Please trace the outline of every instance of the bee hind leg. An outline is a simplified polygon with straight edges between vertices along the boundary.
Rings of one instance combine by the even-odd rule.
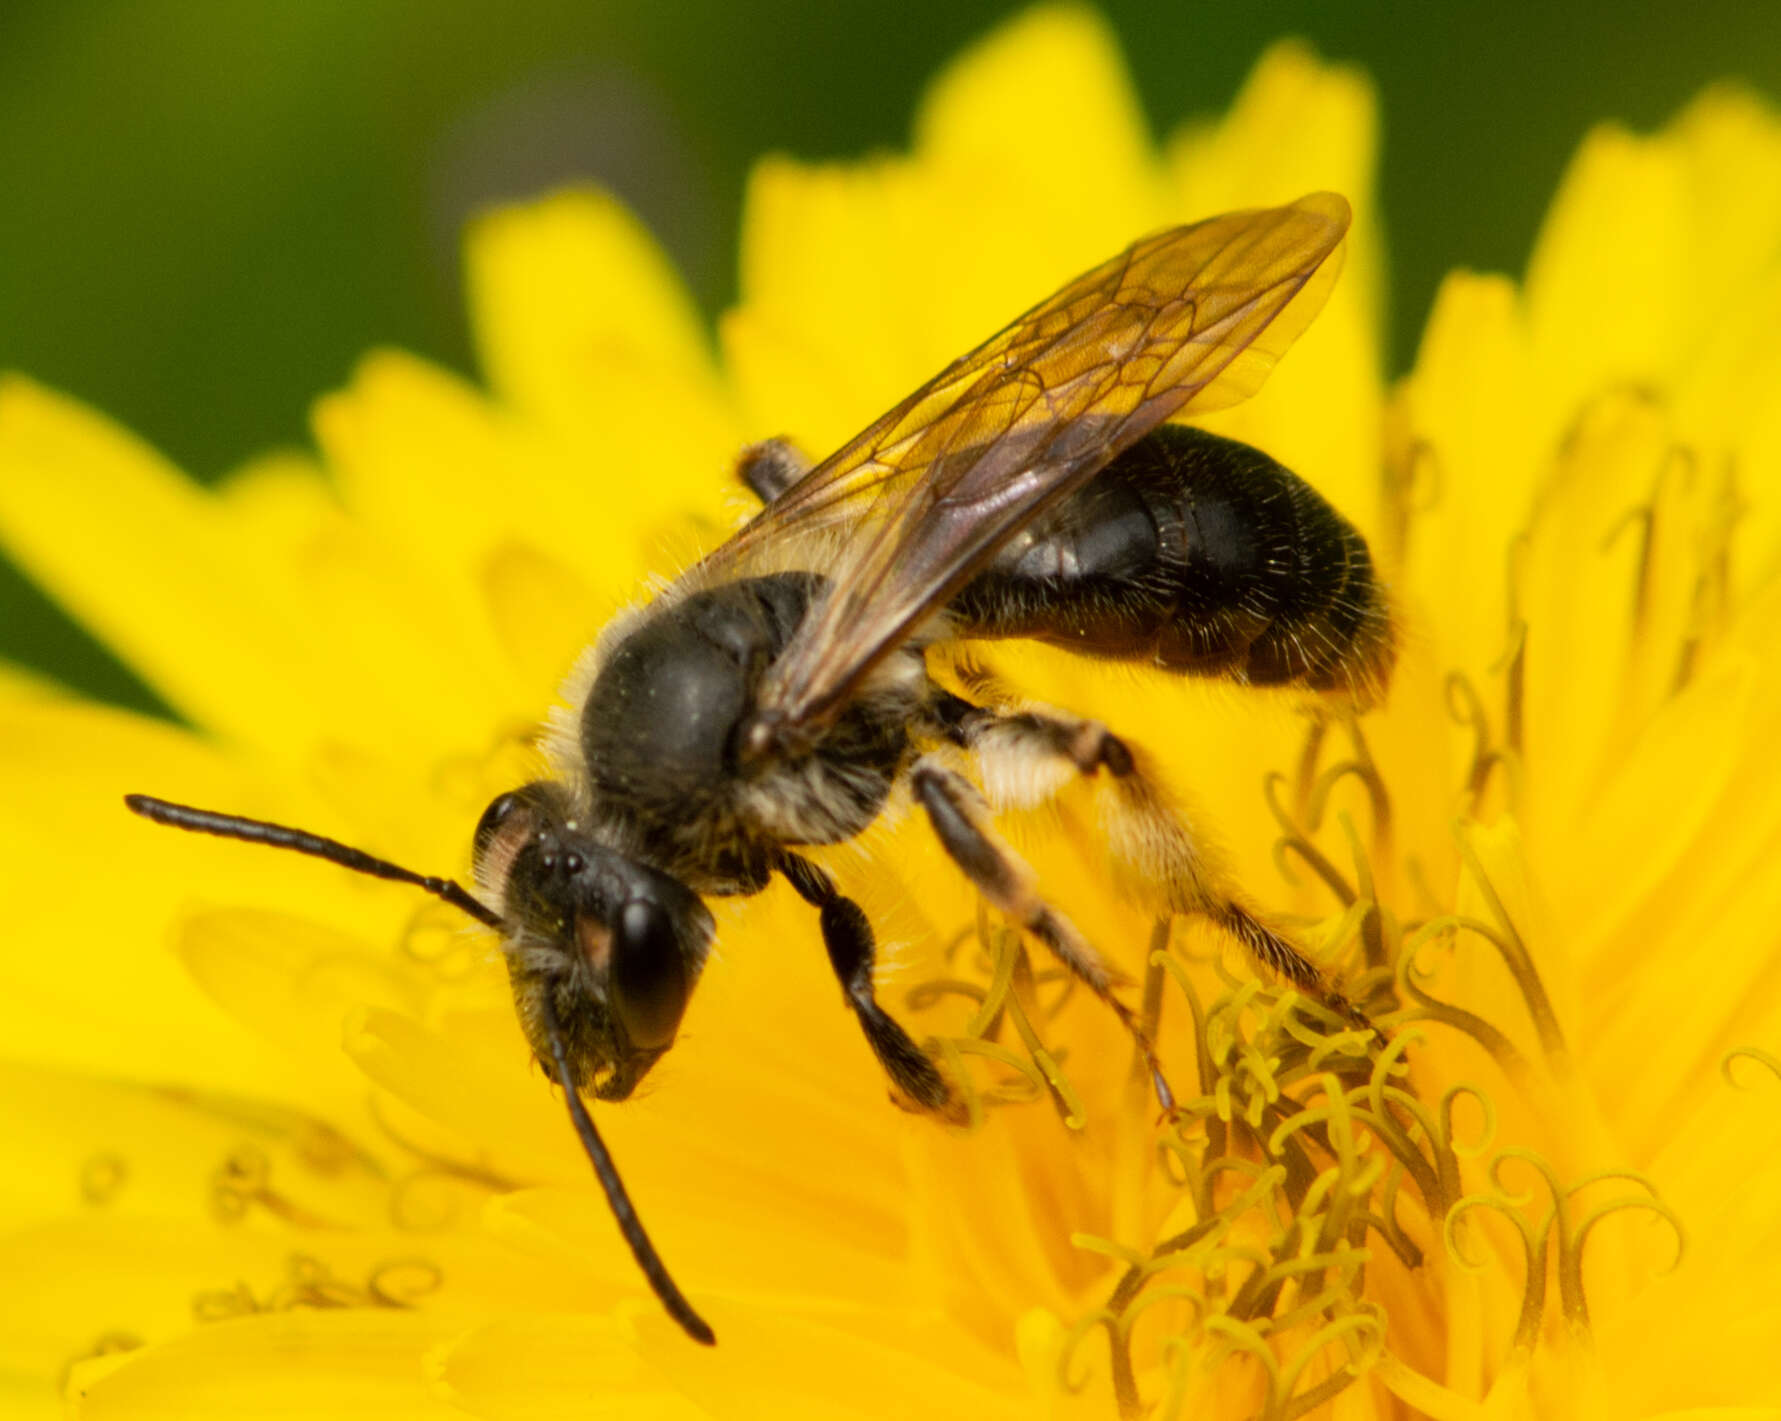
[[[955,1115],[953,1093],[933,1061],[877,1002],[874,991],[875,939],[868,919],[859,905],[839,892],[830,876],[810,861],[796,854],[784,853],[778,865],[782,874],[804,900],[819,909],[821,931],[834,971],[874,1053],[898,1090],[917,1106],[949,1117]]]
[[[1150,771],[1144,751],[1114,735],[1102,723],[1050,710],[993,711],[943,693],[932,710],[940,733],[974,756],[997,808],[1029,808],[1055,793],[1069,777],[1109,772],[1097,789],[1108,850],[1133,895],[1161,916],[1192,915],[1207,918],[1242,945],[1256,962],[1323,1004],[1350,1024],[1378,1033],[1370,1021],[1299,948],[1240,901],[1206,835],[1197,829],[1190,813]]]
[[[970,781],[930,759],[922,759],[912,769],[911,784],[945,850],[985,899],[1044,945],[1113,1012],[1133,1038],[1147,1065],[1162,1109],[1173,1112],[1175,1102],[1140,1016],[1115,993],[1125,980],[1069,920],[1041,898],[1035,872],[1002,840],[989,822],[988,805]]]

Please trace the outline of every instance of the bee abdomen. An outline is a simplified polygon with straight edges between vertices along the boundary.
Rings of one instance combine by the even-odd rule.
[[[1266,686],[1298,684],[1314,690],[1343,690],[1369,702],[1383,688],[1394,654],[1390,609],[1363,537],[1309,485],[1260,450],[1192,428],[1166,425],[1132,447],[1003,550],[951,603],[958,636],[1027,637],[1085,654]]]

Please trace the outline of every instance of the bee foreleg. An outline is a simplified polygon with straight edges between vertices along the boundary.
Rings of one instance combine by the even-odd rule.
[[[868,919],[858,904],[841,894],[828,874],[803,857],[787,852],[780,857],[779,869],[803,899],[819,909],[821,931],[834,971],[875,1055],[900,1091],[920,1107],[945,1114],[952,1102],[951,1090],[933,1062],[876,1000],[874,991],[875,939]]]
[[[1046,946],[1060,962],[1110,1008],[1133,1037],[1146,1060],[1165,1110],[1174,1106],[1151,1042],[1138,1015],[1114,993],[1126,981],[1065,916],[1045,902],[1039,892],[1036,874],[997,833],[989,821],[988,807],[979,792],[963,777],[930,759],[916,763],[911,778],[914,795],[921,802],[945,850],[989,903]]]
[[[807,473],[811,467],[811,461],[786,438],[776,437],[746,447],[737,458],[736,475],[764,504],[772,502]]]

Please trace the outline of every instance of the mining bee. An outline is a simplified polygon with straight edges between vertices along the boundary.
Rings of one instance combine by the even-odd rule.
[[[499,934],[525,1039],[566,1104],[624,1236],[655,1293],[693,1339],[714,1341],[652,1248],[581,1098],[623,1100],[671,1045],[714,935],[706,897],[757,894],[778,874],[814,909],[829,959],[868,1043],[904,1103],[946,1115],[956,1089],[874,995],[875,936],[865,914],[801,848],[849,841],[877,819],[894,787],[905,786],[952,860],[986,902],[1043,944],[1126,1024],[1167,1094],[1141,1023],[1116,992],[1120,980],[993,828],[989,800],[958,765],[1002,786],[1022,781],[1014,765],[1108,777],[1118,808],[1108,825],[1110,847],[1160,913],[1201,915],[1224,927],[1263,965],[1355,1021],[1364,1021],[1298,948],[1250,909],[1210,864],[1194,827],[1146,773],[1143,753],[1098,722],[999,701],[986,680],[935,675],[964,642],[1034,638],[1088,656],[1262,686],[1293,685],[1366,705],[1382,691],[1394,657],[1393,617],[1362,537],[1309,486],[1261,451],[1167,420],[1247,398],[1320,306],[1337,270],[1350,210],[1342,197],[1322,192],[1274,209],[1237,212],[1151,235],[1066,285],[812,467],[779,439],[746,450],[737,473],[766,507],[677,581],[606,628],[571,678],[549,745],[555,774],[496,797],[473,834],[474,893],[307,832],[131,795],[129,808],[163,824],[285,848],[426,889]]]

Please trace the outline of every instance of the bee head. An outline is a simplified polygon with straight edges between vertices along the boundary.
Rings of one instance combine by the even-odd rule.
[[[477,886],[501,919],[505,954],[520,1020],[535,1054],[554,1079],[558,1075],[546,1026],[545,993],[561,1026],[573,1085],[605,1099],[624,1099],[672,1042],[709,948],[713,927],[709,912],[695,894],[675,879],[600,844],[577,819],[562,787],[541,780],[500,796],[486,809],[475,834],[474,863]]]

